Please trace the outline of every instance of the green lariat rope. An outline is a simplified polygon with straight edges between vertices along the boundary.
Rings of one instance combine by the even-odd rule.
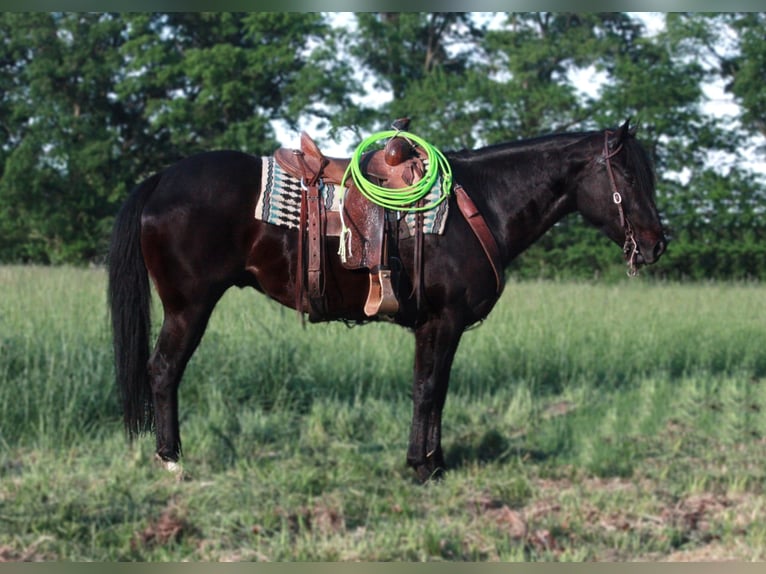
[[[344,174],[341,184],[341,190],[350,176],[358,190],[370,201],[384,208],[399,211],[418,212],[434,209],[450,195],[453,180],[451,167],[442,152],[420,137],[406,131],[389,130],[372,134],[358,145]],[[402,188],[388,188],[377,185],[367,179],[361,171],[360,160],[367,149],[382,139],[392,138],[398,136],[418,145],[428,154],[424,164],[426,171],[424,177],[417,182]],[[343,195],[341,195],[341,239],[338,253],[343,261],[346,261],[346,243],[350,251],[350,232],[343,219]],[[440,171],[442,175],[441,194],[434,200],[421,206],[416,205],[418,201],[425,197],[434,186]]]
[[[344,174],[342,184],[346,182],[350,174],[354,183],[359,190],[367,199],[376,204],[388,209],[413,212],[430,210],[439,205],[450,193],[452,185],[452,175],[451,168],[443,153],[423,139],[411,133],[397,130],[390,130],[372,134],[358,145]],[[415,184],[401,188],[388,188],[377,185],[368,180],[361,171],[360,162],[362,156],[370,146],[382,139],[391,138],[397,136],[402,137],[419,145],[427,153],[426,172],[423,178]],[[437,181],[440,170],[443,177],[440,196],[432,202],[422,206],[415,205],[419,200],[426,196]]]

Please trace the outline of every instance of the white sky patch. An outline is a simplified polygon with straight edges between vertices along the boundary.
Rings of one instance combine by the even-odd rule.
[[[578,95],[582,98],[592,97],[596,97],[600,91],[602,86],[608,81],[608,74],[603,71],[598,71],[594,65],[584,68],[573,69],[568,72],[568,78],[572,83],[577,91]]]
[[[628,15],[634,18],[641,20],[646,28],[647,36],[652,37],[665,29],[665,22],[664,13],[660,12],[627,12]]]

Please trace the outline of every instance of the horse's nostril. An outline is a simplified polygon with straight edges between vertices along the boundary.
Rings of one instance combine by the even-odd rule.
[[[664,253],[664,252],[666,248],[666,243],[664,239],[660,239],[655,245],[653,253],[655,261],[656,260]]]

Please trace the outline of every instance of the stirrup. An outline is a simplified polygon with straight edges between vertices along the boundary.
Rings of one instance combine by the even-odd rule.
[[[364,307],[365,314],[370,317],[380,314],[387,315],[395,315],[398,311],[399,305],[391,284],[391,269],[380,268],[377,272],[370,272],[369,277],[370,283],[367,301]]]

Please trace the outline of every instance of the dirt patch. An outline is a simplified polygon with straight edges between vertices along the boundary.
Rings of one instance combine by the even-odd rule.
[[[513,510],[506,505],[486,511],[486,520],[494,522],[499,530],[506,534],[510,538],[514,540],[525,540],[528,535],[528,527],[527,522],[522,513]]]
[[[707,545],[692,549],[675,552],[660,559],[664,562],[732,562],[741,560],[732,549],[726,547],[719,543],[714,543]]]
[[[491,524],[503,535],[507,536],[510,540],[522,543],[526,549],[539,553],[546,552],[559,553],[563,548],[557,537],[550,529],[535,526],[539,521],[540,516],[558,512],[561,507],[555,501],[547,500],[538,501],[520,509],[514,509],[484,493],[477,496],[470,501],[470,509],[476,521],[486,524]]]
[[[310,531],[325,536],[346,532],[346,521],[341,509],[331,502],[317,501],[313,506],[300,508],[296,511],[286,511],[282,509],[277,509],[277,514],[286,521],[288,529],[292,534],[296,534],[303,530]],[[253,534],[260,534],[260,526],[253,526]]]
[[[468,500],[469,512],[478,524],[495,529],[534,555],[554,558],[573,552],[588,551],[589,559],[604,561],[641,560],[696,561],[722,561],[752,559],[759,550],[750,547],[744,537],[752,525],[760,523],[764,505],[763,498],[749,494],[704,492],[676,498],[649,480],[604,479],[587,477],[580,479],[540,479],[533,482],[534,499],[524,506],[512,507],[485,492],[474,495]],[[657,548],[670,547],[667,552],[648,552],[643,555],[628,556],[614,549],[615,541]],[[739,541],[733,545],[732,535]]]
[[[0,546],[0,563],[17,562],[43,562],[56,560],[56,556],[41,550],[40,548],[44,543],[52,541],[54,539],[48,536],[43,536],[25,549],[17,549],[11,546],[7,545]]]
[[[724,509],[729,507],[733,504],[726,496],[707,493],[703,493],[683,499],[673,507],[665,508],[662,513],[663,522],[686,532],[698,532],[704,534],[709,534],[712,528],[711,521],[718,517]]]
[[[131,547],[133,550],[148,549],[180,542],[186,536],[192,534],[194,530],[175,506],[170,506],[165,509],[157,520],[151,523],[142,532],[136,532],[131,540]]]

